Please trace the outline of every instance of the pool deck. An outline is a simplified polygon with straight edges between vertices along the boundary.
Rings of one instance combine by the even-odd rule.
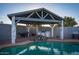
[[[51,38],[49,38],[48,41],[52,41],[61,42],[70,42],[75,43],[79,43],[79,39],[62,39],[64,40],[60,39],[56,38],[57,39]]]
[[[32,39],[35,37],[31,37],[29,38],[20,38],[16,39],[16,44],[14,45],[11,44],[11,40],[0,41],[0,48],[6,47],[19,45],[28,44],[34,42]],[[64,39],[62,40],[58,38],[48,38],[48,40],[46,41],[53,42],[68,42],[75,43],[79,43],[79,39]]]
[[[33,41],[28,38],[19,38],[17,39],[16,40],[16,44],[12,45],[14,44],[11,44],[11,40],[6,40],[1,42],[0,40],[0,48],[12,46],[21,45],[32,43]]]

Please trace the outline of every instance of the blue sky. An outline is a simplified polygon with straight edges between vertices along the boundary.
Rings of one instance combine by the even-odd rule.
[[[65,3],[67,4],[62,3],[58,4],[59,3],[55,4],[57,3],[43,3],[45,4],[37,3],[33,4],[35,3],[29,3],[23,4],[25,3],[22,4],[18,3],[20,4],[15,4],[11,3],[13,4],[9,3],[7,4],[3,3],[5,4],[0,4],[0,21],[3,21],[4,23],[11,24],[11,22],[7,16],[7,14],[15,13],[23,11],[25,11],[38,8],[45,8],[57,14],[62,17],[67,16],[69,16],[75,18],[75,19],[78,23],[79,25],[79,4],[75,3],[77,4],[70,3],[72,4],[69,4]]]

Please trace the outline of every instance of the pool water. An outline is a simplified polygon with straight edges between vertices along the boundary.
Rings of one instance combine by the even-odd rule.
[[[57,42],[32,42],[34,43],[23,45],[11,47],[8,47],[0,49],[0,55],[79,55],[79,43],[71,43]]]

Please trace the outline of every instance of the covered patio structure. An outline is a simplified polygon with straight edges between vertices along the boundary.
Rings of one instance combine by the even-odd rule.
[[[8,16],[12,22],[12,25],[11,30],[12,28],[11,33],[11,40],[12,44],[15,44],[16,38],[16,27],[17,23],[27,24],[26,25],[28,29],[28,33],[29,31],[31,26],[34,25],[35,25],[36,30],[36,34],[38,34],[39,28],[38,30],[39,25],[45,24],[49,24],[51,27],[51,36],[52,38],[54,34],[53,33],[54,24],[61,24],[60,38],[61,39],[63,40],[64,38],[64,29],[63,22],[63,18],[46,9],[44,8],[38,8],[40,9],[36,9],[27,11],[21,12],[10,14],[8,14]],[[29,38],[29,33],[28,36]]]

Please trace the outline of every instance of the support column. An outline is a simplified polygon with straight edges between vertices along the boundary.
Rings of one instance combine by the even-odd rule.
[[[52,26],[51,31],[51,36],[53,37],[54,36],[53,32],[54,30]]]
[[[53,30],[54,26],[55,25],[51,25],[51,37],[54,37],[54,32],[53,34],[54,28]]]
[[[29,34],[30,30],[30,25],[28,23],[27,27],[28,37],[30,36],[30,32]]]
[[[38,25],[36,25],[36,33],[38,36]]]
[[[12,44],[15,44],[16,38],[16,25],[15,20],[15,16],[12,17],[12,22],[11,33],[11,38]]]
[[[61,31],[60,35],[61,35],[60,37],[63,41],[64,37],[64,23],[62,19],[61,26]]]

